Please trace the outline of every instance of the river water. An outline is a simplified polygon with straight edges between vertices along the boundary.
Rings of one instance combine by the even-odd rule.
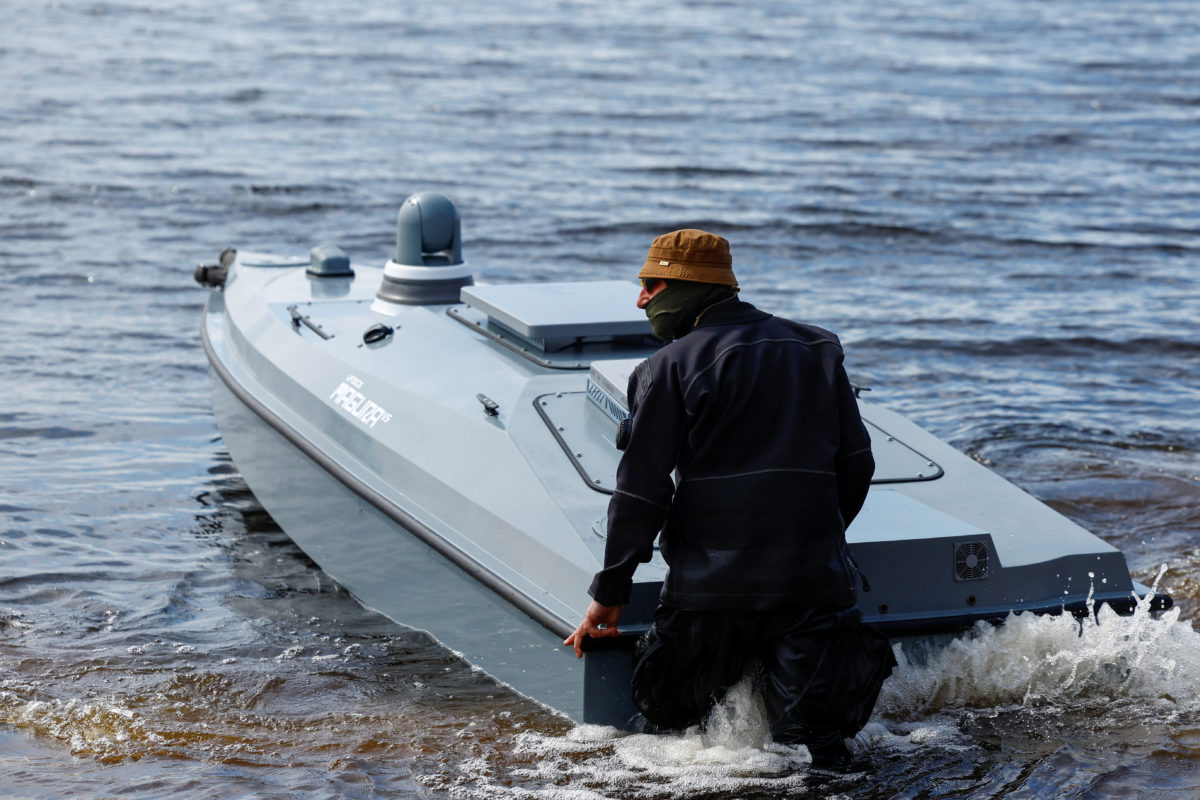
[[[1192,2],[837,2],[416,2],[0,0],[0,387],[0,797],[996,798],[1200,797],[1200,545],[1200,15]],[[389,257],[396,209],[410,192],[446,191],[463,214],[466,254],[480,281],[631,277],[653,235],[678,227],[706,227],[730,237],[745,297],[763,307],[839,331],[851,374],[875,402],[904,413],[1125,551],[1135,577],[1173,594],[1178,606],[1162,618],[1032,619],[968,633],[931,655],[906,651],[859,743],[870,770],[830,780],[808,773],[805,752],[766,744],[754,697],[736,691],[705,736],[629,737],[572,725],[474,671],[425,636],[365,610],[301,554],[256,503],[229,458],[213,420],[198,330],[203,296],[190,271],[228,245],[303,254],[316,242],[336,241],[360,264]]]

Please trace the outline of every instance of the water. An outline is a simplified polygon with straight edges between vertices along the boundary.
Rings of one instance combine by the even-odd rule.
[[[1200,211],[1200,23],[1192,3],[866,3],[533,3],[120,2],[6,2],[0,42],[0,477],[0,795],[8,797],[790,797],[1200,797],[1200,640],[1191,628],[1200,602]],[[653,235],[681,226],[707,227],[729,236],[747,299],[841,333],[853,379],[874,388],[869,398],[913,418],[1125,551],[1136,577],[1173,593],[1179,610],[1161,619],[1032,620],[972,632],[930,655],[907,651],[859,744],[871,773],[826,780],[807,771],[807,754],[766,743],[753,696],[739,689],[705,735],[615,738],[607,729],[577,728],[477,673],[421,635],[364,610],[297,550],[257,505],[229,460],[212,418],[198,328],[203,294],[189,272],[228,244],[295,253],[335,240],[360,264],[386,260],[398,203],[424,188],[449,192],[463,212],[467,257],[482,280],[630,277]]]

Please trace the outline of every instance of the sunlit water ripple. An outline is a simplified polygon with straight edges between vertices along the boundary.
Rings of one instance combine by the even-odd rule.
[[[0,475],[0,795],[7,797],[444,797],[647,798],[1200,797],[1200,642],[1191,626],[1200,602],[1200,212],[1200,19],[1189,2],[1061,4],[1006,0],[979,7],[926,2],[746,5],[720,2],[357,4],[228,0],[153,4],[66,1],[9,7],[0,44],[0,330]],[[572,725],[478,673],[423,635],[365,610],[302,555],[257,504],[230,462],[212,419],[198,329],[203,292],[191,283],[190,268],[229,244],[303,254],[316,242],[336,241],[360,264],[386,260],[398,203],[422,188],[451,193],[463,213],[467,256],[481,280],[630,277],[652,236],[678,226],[709,227],[730,237],[747,299],[840,332],[852,376],[872,401],[904,413],[1125,551],[1136,576],[1173,594],[1178,609],[1162,618],[1029,619],[972,631],[931,651],[910,642],[858,744],[868,771],[831,780],[808,772],[806,753],[767,742],[756,698],[739,687],[704,733],[652,738]]]

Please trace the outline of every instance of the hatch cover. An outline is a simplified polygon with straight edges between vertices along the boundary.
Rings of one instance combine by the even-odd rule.
[[[486,314],[490,322],[504,327],[544,350],[549,351],[578,342],[610,341],[620,338],[642,338],[653,334],[643,309],[636,306],[638,285],[623,281],[599,281],[479,285],[464,287],[461,291],[462,302]]]

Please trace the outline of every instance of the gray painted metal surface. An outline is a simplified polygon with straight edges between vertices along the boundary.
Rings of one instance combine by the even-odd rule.
[[[204,317],[203,337],[214,374],[214,408],[229,450],[257,498],[295,542],[362,602],[404,624],[423,629],[493,676],[578,721],[625,725],[633,714],[628,695],[628,644],[648,624],[666,568],[659,556],[640,568],[622,626],[627,636],[590,650],[581,664],[561,644],[590,601],[584,590],[603,559],[605,511],[619,455],[612,443],[629,365],[653,353],[641,327],[633,326],[635,283],[545,284],[463,288],[464,304],[373,306],[384,270],[359,264],[348,277],[307,275],[308,260],[242,253],[232,264],[224,287],[212,290]],[[1020,610],[1084,609],[1089,598],[1131,607],[1135,588],[1120,552],[893,412],[862,401],[880,469],[864,508],[847,537],[870,586],[859,598],[866,618],[891,634],[941,631]],[[381,321],[392,327],[392,334],[368,343],[363,335]],[[538,307],[554,297],[571,299],[550,312]]]
[[[540,345],[542,350],[552,350],[581,338],[611,339],[620,336],[645,336],[652,333],[647,317],[629,298],[630,283],[622,281],[586,281],[535,284],[481,285],[463,289],[460,296],[463,302],[483,312],[493,321]]]

